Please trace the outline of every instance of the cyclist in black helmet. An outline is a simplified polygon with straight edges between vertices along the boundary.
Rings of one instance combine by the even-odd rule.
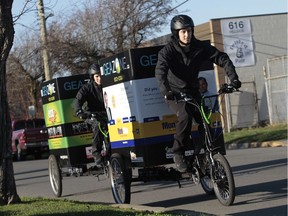
[[[76,96],[76,101],[75,108],[77,116],[82,119],[86,119],[88,116],[87,112],[97,113],[103,117],[102,119],[107,119],[106,110],[104,104],[102,89],[100,68],[98,64],[92,64],[88,70],[88,74],[90,75],[90,82],[86,83],[78,92]],[[96,165],[99,165],[101,161],[101,152],[102,148],[103,134],[100,132],[98,127],[94,125],[93,127],[92,125],[93,133],[92,150]],[[86,101],[87,104],[85,112],[82,108]]]
[[[224,68],[232,84],[236,88],[241,88],[241,82],[240,82],[234,66],[227,54],[220,51],[213,46],[203,41],[196,39],[194,35],[194,23],[190,16],[184,15],[177,15],[171,19],[171,30],[172,34],[171,41],[158,52],[158,59],[155,71],[155,75],[158,83],[160,91],[164,96],[169,107],[177,116],[176,128],[176,132],[173,146],[174,156],[174,160],[177,169],[181,172],[187,171],[187,166],[184,155],[185,148],[190,140],[192,121],[193,116],[197,122],[200,123],[200,113],[194,110],[193,106],[188,103],[183,102],[175,103],[175,95],[180,92],[185,92],[190,94],[200,103],[201,97],[198,88],[198,76],[200,67],[204,62],[208,60]],[[200,135],[202,130],[199,127]]]

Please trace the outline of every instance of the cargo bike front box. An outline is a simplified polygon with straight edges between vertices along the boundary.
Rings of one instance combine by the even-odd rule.
[[[92,137],[91,128],[82,120],[75,116],[75,108],[74,110],[75,97],[78,91],[85,83],[89,81],[89,75],[76,75],[73,76],[57,78],[44,82],[41,87],[41,95],[42,99],[45,123],[48,130],[49,140],[48,138],[50,156],[54,156],[62,172],[67,172],[71,174],[77,173],[80,174],[84,172],[86,168],[86,164],[94,162],[91,143]]]

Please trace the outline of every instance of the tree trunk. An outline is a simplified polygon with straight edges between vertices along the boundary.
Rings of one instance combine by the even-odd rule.
[[[6,82],[6,64],[9,53],[13,44],[14,35],[14,31],[12,15],[12,6],[13,0],[1,0],[0,3],[0,205],[3,205],[12,203],[16,203],[21,201],[17,193],[14,175],[12,156],[11,141],[11,122],[9,110],[7,97]]]

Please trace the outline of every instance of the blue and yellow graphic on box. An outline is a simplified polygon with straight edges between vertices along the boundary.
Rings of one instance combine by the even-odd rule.
[[[168,116],[163,116],[162,120],[147,122],[139,123],[138,121],[132,122],[123,123],[121,120],[117,120],[115,124],[111,125],[110,123],[109,127],[109,131],[110,139],[111,142],[127,140],[135,139],[148,138],[152,137],[159,136],[174,134],[175,132],[175,126],[176,116],[172,115],[166,115]]]
[[[164,119],[155,121],[139,123],[138,121],[124,123],[119,119],[113,124],[108,126],[109,130],[110,140],[111,142],[115,142],[131,140],[137,140],[145,138],[158,137],[162,137],[167,135],[171,135],[175,134],[176,124],[175,125],[176,119],[176,115],[167,115],[162,117]],[[221,126],[221,115],[218,113],[213,113],[210,118],[211,124],[210,123],[211,128],[218,128],[222,129]],[[197,131],[198,128],[197,124],[193,124],[191,131]]]

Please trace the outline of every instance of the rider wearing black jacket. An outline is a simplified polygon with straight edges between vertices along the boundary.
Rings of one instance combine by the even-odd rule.
[[[176,130],[175,138],[173,146],[174,156],[174,161],[178,170],[184,173],[187,169],[187,165],[184,156],[185,147],[189,141],[189,137],[191,133],[192,117],[194,117],[197,122],[200,123],[199,115],[190,104],[183,102],[175,103],[174,99],[177,92],[185,92],[191,94],[200,103],[201,97],[198,88],[198,77],[200,68],[203,63],[208,60],[224,68],[232,84],[236,88],[240,88],[241,84],[232,62],[226,53],[220,51],[211,45],[199,40],[194,37],[194,22],[188,15],[177,15],[171,19],[171,30],[172,34],[171,41],[158,52],[158,59],[155,71],[155,76],[158,82],[160,91],[164,96],[170,109],[177,115]]]
[[[76,101],[75,105],[76,115],[80,118],[85,120],[88,116],[87,112],[97,113],[107,119],[106,109],[105,109],[102,90],[101,79],[100,68],[98,64],[92,64],[88,70],[90,77],[90,82],[86,83],[78,92],[76,96]],[[93,133],[92,150],[93,154],[96,164],[99,164],[101,161],[101,155],[103,135],[99,130],[98,125],[92,125]],[[87,104],[85,112],[82,108],[86,101]]]

